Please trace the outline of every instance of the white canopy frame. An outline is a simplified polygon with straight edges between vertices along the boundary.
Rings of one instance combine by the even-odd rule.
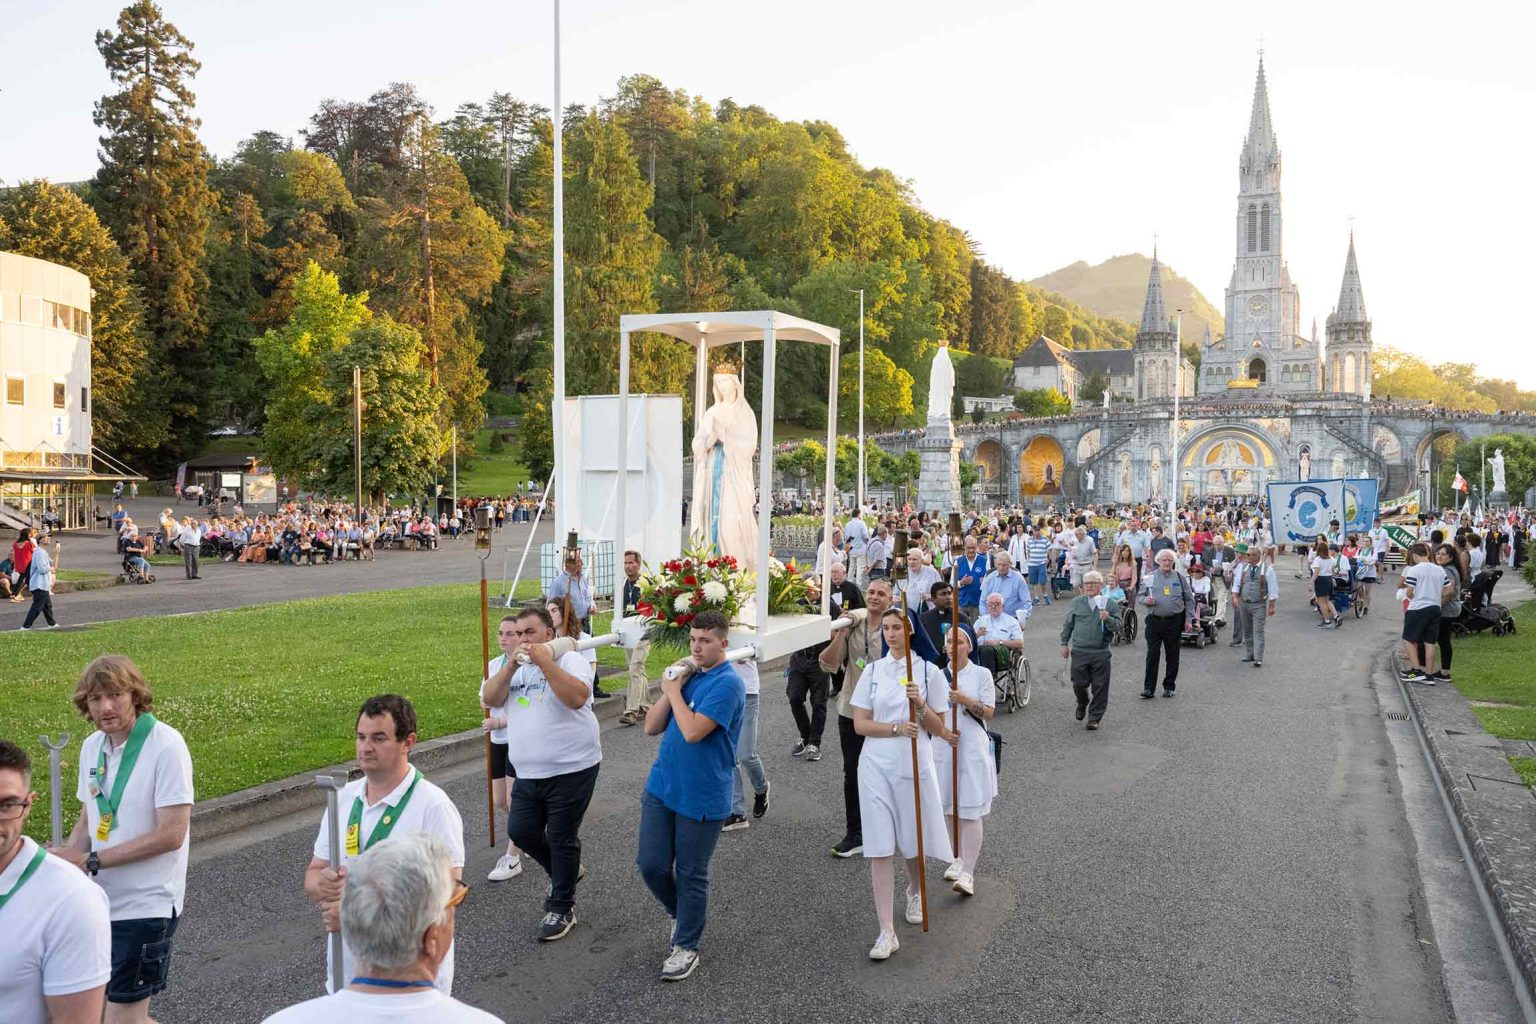
[[[627,501],[627,437],[631,333],[652,332],[667,335],[689,344],[695,348],[694,413],[694,437],[710,396],[709,349],[759,340],[764,347],[760,407],[756,605],[755,628],[760,641],[767,636],[774,441],[774,385],[777,343],[781,340],[818,344],[829,347],[827,458],[825,471],[823,539],[829,552],[834,524],[838,393],[840,361],[840,332],[836,329],[771,310],[696,313],[630,314],[620,316],[618,496],[615,524],[616,547],[624,548]],[[830,606],[830,556],[822,570],[820,614],[827,618]],[[767,656],[760,646],[759,657]]]

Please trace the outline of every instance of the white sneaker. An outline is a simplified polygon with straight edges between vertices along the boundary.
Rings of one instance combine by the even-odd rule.
[[[698,952],[674,946],[671,951],[662,968],[661,977],[663,981],[674,982],[686,979],[698,965],[699,957]]]
[[[953,890],[967,896],[971,896],[975,894],[973,874],[968,873],[962,873],[954,882],[952,886]]]
[[[487,877],[489,881],[503,881],[516,877],[523,872],[520,856],[503,854],[489,873]]]
[[[905,919],[909,924],[920,925],[923,920],[922,904],[921,895],[908,892]]]
[[[883,932],[877,938],[876,942],[870,950],[868,955],[870,959],[879,961],[888,959],[893,953],[899,949],[899,942],[895,934]]]
[[[946,869],[943,875],[945,881],[953,882],[963,875],[963,862],[957,859],[950,864]]]

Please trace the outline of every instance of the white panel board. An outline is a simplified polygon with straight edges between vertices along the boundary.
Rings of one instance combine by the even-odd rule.
[[[682,399],[678,396],[631,395],[629,401],[625,538],[615,545],[618,552],[631,548],[639,551],[650,566],[680,554],[682,538]],[[585,396],[567,399],[565,412],[568,465],[574,470],[568,486],[574,497],[567,522],[585,539],[613,539],[617,523],[619,418],[617,396]]]

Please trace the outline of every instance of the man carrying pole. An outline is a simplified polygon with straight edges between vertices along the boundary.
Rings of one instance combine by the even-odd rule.
[[[451,799],[408,761],[416,742],[416,713],[409,699],[389,693],[367,699],[358,711],[355,728],[356,760],[363,777],[347,784],[338,795],[339,814],[346,814],[339,868],[331,863],[333,827],[329,818],[323,817],[303,883],[305,893],[319,906],[327,933],[340,932],[339,907],[346,884],[347,865],[367,850],[388,839],[392,833],[427,832],[444,840],[452,854],[454,879],[461,879],[464,856],[463,820]],[[451,946],[437,971],[436,988],[444,994],[451,994],[454,958]],[[355,958],[342,942],[343,979],[349,982],[356,974]],[[334,990],[335,966],[328,953],[327,992]]]

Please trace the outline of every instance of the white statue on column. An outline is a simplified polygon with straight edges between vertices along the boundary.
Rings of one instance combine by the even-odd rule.
[[[928,420],[950,421],[955,381],[953,365],[949,357],[947,340],[940,340],[938,350],[931,365],[928,404]]]
[[[1501,448],[1496,448],[1494,456],[1488,460],[1491,470],[1493,481],[1492,493],[1506,492],[1505,463]]]
[[[1094,488],[1094,482],[1095,478],[1093,469],[1087,469],[1085,472],[1085,490],[1091,492]]]
[[[713,375],[713,401],[701,416],[691,447],[694,461],[693,498],[690,509],[690,531],[693,536],[713,545],[719,553],[734,556],[741,570],[754,571],[757,546],[757,523],[754,513],[753,457],[757,449],[758,431],[756,416],[747,402],[739,378],[728,368]]]

